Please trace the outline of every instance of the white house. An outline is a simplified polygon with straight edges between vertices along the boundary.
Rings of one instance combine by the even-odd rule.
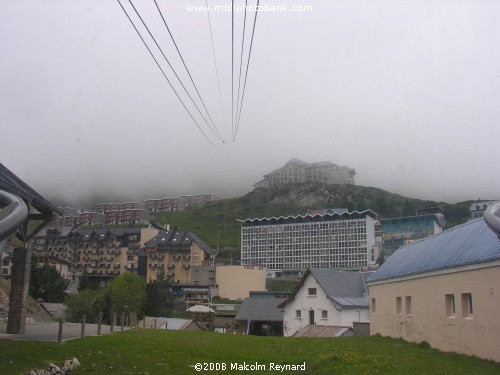
[[[354,321],[368,321],[370,316],[368,292],[365,281],[373,272],[359,272],[321,269],[308,269],[304,274],[295,290],[290,297],[278,306],[282,309],[284,314],[283,323],[284,337],[296,335],[302,331],[308,330],[308,326],[320,326],[329,327],[330,335],[338,336],[351,332]],[[314,335],[322,335],[319,331]],[[339,328],[332,331],[331,327]]]

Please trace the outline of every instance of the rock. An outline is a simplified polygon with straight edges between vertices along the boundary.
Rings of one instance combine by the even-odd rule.
[[[74,358],[73,361],[73,363],[75,367],[80,366],[80,363],[77,358]]]
[[[37,373],[33,370],[32,369],[29,373],[29,375],[37,375]]]
[[[61,370],[61,368],[56,365],[52,363],[50,363],[49,366],[50,370],[50,374],[58,374]]]

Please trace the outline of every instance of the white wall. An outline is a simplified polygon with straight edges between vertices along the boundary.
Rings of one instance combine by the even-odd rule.
[[[352,327],[352,321],[365,321],[369,320],[369,309],[365,308],[343,309],[332,302],[311,273],[309,275],[303,285],[296,294],[295,299],[287,304],[284,309],[284,336],[288,337],[293,335],[302,328],[309,325],[309,311],[314,309],[315,315],[315,325],[340,326],[347,326]],[[317,295],[314,297],[308,295],[308,288],[317,288]],[[327,319],[322,319],[322,310],[326,310],[329,313]],[[296,310],[301,310],[301,318],[296,318]]]

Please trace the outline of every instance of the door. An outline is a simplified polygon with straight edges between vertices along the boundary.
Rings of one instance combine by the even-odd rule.
[[[309,324],[311,325],[315,325],[315,317],[314,310],[310,310],[309,313]]]

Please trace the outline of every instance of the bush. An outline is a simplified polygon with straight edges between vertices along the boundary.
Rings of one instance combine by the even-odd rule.
[[[84,290],[76,295],[71,296],[66,299],[67,308],[65,314],[67,320],[73,322],[80,322],[84,314],[86,317],[86,321],[92,323],[96,323],[99,312],[103,311],[105,307],[104,304],[104,290]]]

